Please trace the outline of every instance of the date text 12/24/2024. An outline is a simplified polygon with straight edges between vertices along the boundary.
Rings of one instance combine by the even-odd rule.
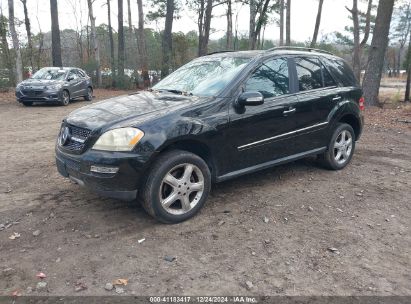
[[[256,297],[242,296],[232,296],[228,297],[222,296],[197,296],[193,297],[187,296],[159,296],[155,297],[150,297],[149,299],[150,303],[258,303],[258,302]]]

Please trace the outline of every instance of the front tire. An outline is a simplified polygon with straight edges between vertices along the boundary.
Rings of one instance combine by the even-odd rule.
[[[33,104],[33,102],[23,102],[22,104],[27,107],[30,106],[34,105]]]
[[[59,104],[63,106],[67,106],[69,104],[70,100],[70,95],[68,91],[67,90],[63,90],[62,92],[62,96],[60,102],[59,100]]]
[[[209,168],[202,158],[190,152],[178,150],[163,153],[156,161],[148,174],[140,193],[140,199],[143,207],[149,214],[158,220],[165,223],[178,223],[186,220],[194,216],[203,206],[208,196],[211,186],[211,176]]]
[[[87,95],[84,96],[84,99],[87,101],[92,101],[93,95],[93,89],[90,87],[88,87],[87,90]]]
[[[336,128],[333,133],[327,150],[324,154],[320,155],[320,160],[323,165],[327,168],[333,170],[340,170],[347,166],[351,160],[354,153],[355,147],[355,133],[352,127],[345,123],[338,123]]]

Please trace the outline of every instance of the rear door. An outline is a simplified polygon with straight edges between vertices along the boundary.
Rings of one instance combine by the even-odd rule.
[[[231,107],[229,116],[230,118],[230,127],[228,133],[229,140],[234,158],[231,162],[231,166],[230,171],[238,170],[280,158],[290,154],[290,133],[295,129],[294,116],[294,106],[298,101],[297,97],[293,95],[290,89],[290,80],[288,62],[289,58],[273,58],[265,61],[255,70],[243,84],[243,91],[258,91],[263,94],[265,99],[264,104],[257,106],[249,106],[239,109],[235,107]]]
[[[72,98],[77,97],[81,95],[81,80],[75,70],[73,69],[72,71],[71,69],[68,75],[68,79],[70,79],[69,84],[70,90],[70,94]]]
[[[295,142],[295,147],[298,153],[322,147],[326,145],[328,139],[325,135],[328,124],[329,116],[335,106],[343,98],[339,93],[339,87],[317,56],[302,56],[294,58],[293,62],[298,84],[298,101],[296,108],[295,120],[297,125],[296,128],[299,134],[298,138]]]
[[[76,72],[79,78],[79,95],[83,96],[87,95],[87,91],[88,83],[86,75],[84,72],[78,69],[76,69]]]

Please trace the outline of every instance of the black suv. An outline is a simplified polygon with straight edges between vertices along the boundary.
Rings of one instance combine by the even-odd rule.
[[[364,106],[361,90],[349,66],[341,59],[329,53],[311,49],[276,48],[265,51],[222,52],[195,59],[168,76],[150,90],[99,102],[76,110],[63,120],[56,147],[56,158],[58,170],[62,175],[103,195],[128,200],[139,198],[147,212],[159,220],[168,223],[180,222],[193,216],[204,205],[213,182],[220,182],[245,174],[312,155],[317,155],[328,168],[335,170],[344,168],[350,161],[354,153],[355,141],[359,139],[363,124],[362,110]]]

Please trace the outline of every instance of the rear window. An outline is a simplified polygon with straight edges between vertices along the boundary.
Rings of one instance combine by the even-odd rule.
[[[348,64],[343,60],[338,58],[332,58],[322,57],[322,59],[325,64],[329,70],[333,75],[340,83],[342,85],[347,87],[348,86],[358,86],[358,82],[354,75],[353,71],[352,70]]]
[[[323,87],[322,76],[322,71],[320,61],[316,58],[295,58],[296,69],[299,82],[299,91],[304,91],[322,88]]]
[[[323,72],[324,87],[333,87],[337,86],[336,82],[335,81],[328,70],[325,68],[323,64],[321,64]]]

